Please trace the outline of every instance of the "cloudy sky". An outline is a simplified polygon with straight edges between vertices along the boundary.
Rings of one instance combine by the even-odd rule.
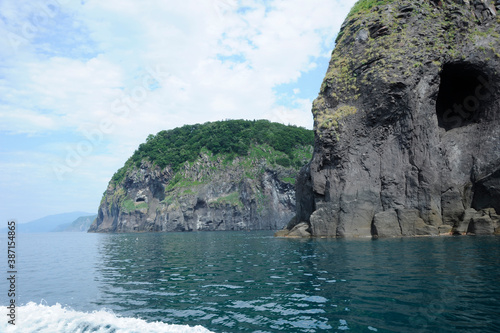
[[[48,215],[73,211],[96,212],[103,193],[110,178],[149,134],[189,124],[228,119],[263,119],[312,128],[311,103],[318,93],[341,23],[356,0],[119,0],[0,0],[0,221],[16,218],[20,224]]]

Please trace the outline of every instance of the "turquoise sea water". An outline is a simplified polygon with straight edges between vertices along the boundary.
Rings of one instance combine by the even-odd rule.
[[[309,332],[500,332],[500,237],[441,237],[429,238],[306,240],[274,238],[271,232],[199,232],[194,233],[142,234],[110,234],[51,233],[19,235],[17,252],[18,270],[17,286],[18,322],[24,332]],[[6,331],[7,281],[2,279],[0,287],[2,309],[0,321],[0,331]],[[6,250],[6,236],[2,234],[0,246]],[[7,272],[5,255],[0,267]]]

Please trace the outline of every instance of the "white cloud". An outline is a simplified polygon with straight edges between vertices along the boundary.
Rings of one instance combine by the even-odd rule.
[[[0,90],[3,94],[0,116],[3,120],[1,129],[16,132],[56,130],[71,128],[75,129],[89,123],[96,123],[106,113],[113,98],[117,97],[119,93],[119,87],[122,83],[121,76],[121,69],[110,63],[103,60],[98,57],[85,62],[64,58],[52,58],[45,61],[25,63],[20,75],[22,79],[13,77],[18,73],[12,72],[7,79],[0,82]]]
[[[54,163],[63,163],[68,154],[67,149],[87,140],[85,133],[99,131],[102,121],[111,121],[114,126],[95,142],[90,155],[83,158],[80,164],[67,174],[75,186],[83,188],[97,204],[110,176],[149,134],[186,124],[232,118],[256,119],[263,118],[312,128],[311,103],[315,96],[303,97],[300,76],[328,60],[335,36],[347,12],[356,0],[276,0],[272,1],[234,0],[105,1],[89,0],[84,2],[62,1],[50,19],[42,22],[33,22],[33,13],[40,13],[39,5],[44,1],[9,1],[0,2],[0,29],[27,38],[18,50],[0,50],[0,58],[5,60],[0,67],[0,131],[7,133],[49,133],[59,141],[52,146],[51,155],[31,160],[24,155],[22,164],[7,164],[5,168],[15,168],[28,176],[31,168],[41,167],[52,170]],[[53,191],[48,183],[31,182],[30,192],[63,191],[63,186],[56,185]],[[293,83],[285,104],[273,89],[283,83]],[[62,199],[67,203],[76,201],[80,194],[71,195],[69,190]],[[31,24],[37,28],[32,34],[24,36],[22,30]],[[9,46],[9,39],[0,37],[0,47]],[[64,132],[72,132],[72,142],[65,142]],[[159,76],[150,74],[151,70],[159,69]],[[0,177],[9,177],[8,172]]]
[[[46,115],[40,114],[31,110],[8,108],[4,106],[0,106],[0,131],[11,132],[13,128],[19,129],[16,131],[21,131],[28,134],[34,134],[44,130],[54,130],[56,127],[54,120],[50,117]]]

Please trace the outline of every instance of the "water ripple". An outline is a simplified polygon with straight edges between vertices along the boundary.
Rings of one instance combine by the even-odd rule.
[[[500,332],[499,305],[500,299],[500,237],[448,237],[365,240],[294,240],[273,238],[269,232],[229,232],[225,233],[188,233],[121,235],[79,235],[71,236],[21,240],[22,252],[23,281],[20,302],[47,300],[49,305],[60,303],[87,312],[107,308],[124,317],[138,317],[149,322],[159,321],[170,324],[201,325],[215,332],[416,332]],[[70,254],[64,252],[67,244],[79,244],[79,249]],[[80,248],[88,249],[84,256]]]

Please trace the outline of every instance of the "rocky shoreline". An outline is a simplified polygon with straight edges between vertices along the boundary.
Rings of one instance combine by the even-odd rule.
[[[236,157],[230,162],[208,152],[202,153],[193,163],[185,163],[179,172],[175,172],[168,167],[162,169],[147,160],[143,161],[139,167],[130,168],[119,183],[110,182],[99,207],[97,218],[91,226],[89,232],[112,233],[135,232],[219,231],[230,230],[276,230],[284,227],[295,214],[295,188],[293,183],[298,171],[297,167],[285,167],[272,163],[270,156],[276,154],[269,146],[255,146],[247,157]],[[302,148],[305,157],[311,154],[312,146]]]
[[[313,104],[315,147],[312,162],[302,169],[297,180],[296,217],[277,235],[299,237],[385,237],[463,234],[499,234],[500,192],[500,42],[500,2],[484,0],[471,1],[453,0],[415,2],[404,0],[379,2],[359,1],[344,22],[318,97]]]

